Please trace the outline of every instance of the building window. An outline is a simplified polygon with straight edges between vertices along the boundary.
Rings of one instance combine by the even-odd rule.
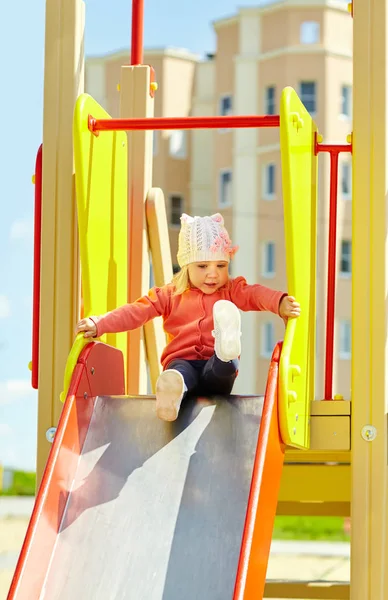
[[[276,90],[275,86],[270,86],[266,88],[265,93],[265,111],[267,115],[273,115],[275,114],[276,106],[276,100],[275,96]]]
[[[348,320],[341,320],[339,324],[339,358],[342,359],[349,360],[351,357],[351,322]]]
[[[221,208],[231,206],[232,204],[232,172],[229,168],[224,170],[221,170],[219,178],[219,205]]]
[[[314,44],[319,42],[320,32],[320,23],[311,21],[306,21],[301,24],[300,29],[300,42],[303,44]]]
[[[170,132],[169,147],[169,153],[171,157],[182,159],[186,158],[187,154],[187,132],[183,130],[174,130]]]
[[[306,109],[310,114],[316,114],[316,82],[312,81],[302,81],[300,84],[300,98]]]
[[[275,164],[271,163],[263,166],[263,170],[262,175],[263,179],[262,181],[263,183],[262,188],[263,198],[266,200],[273,200],[275,196],[275,175],[276,171],[275,168]]]
[[[341,90],[341,107],[340,116],[342,117],[351,118],[352,114],[352,87],[349,85],[342,85]]]
[[[262,276],[268,278],[274,277],[275,273],[275,242],[266,242],[263,244],[262,263]]]
[[[352,245],[350,240],[342,240],[341,243],[340,267],[340,274],[347,277],[351,275],[352,263]]]
[[[171,226],[180,226],[180,220],[181,216],[184,211],[184,201],[182,196],[178,194],[170,195],[170,222]]]
[[[156,156],[158,153],[159,133],[159,131],[157,130],[153,130],[153,156]]]
[[[220,97],[220,105],[219,112],[221,116],[227,116],[231,115],[233,110],[232,101],[232,96],[230,95],[225,95]],[[231,131],[230,130],[230,128],[221,128],[223,129],[219,129],[219,132],[223,133]]]
[[[227,116],[232,114],[232,96],[230,95],[225,95],[220,98],[220,115],[223,116]]]
[[[266,358],[270,358],[272,354],[274,348],[275,342],[275,337],[274,326],[272,322],[266,322],[262,324],[261,333],[261,356]]]
[[[344,162],[341,166],[341,189],[342,197],[347,200],[351,199],[352,191],[352,166],[350,162]]]

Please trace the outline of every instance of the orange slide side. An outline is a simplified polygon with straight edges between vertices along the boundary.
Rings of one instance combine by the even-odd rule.
[[[272,357],[268,376],[258,442],[252,476],[252,482],[247,511],[233,600],[257,600],[263,597],[274,522],[275,518],[285,454],[285,447],[281,440],[280,435],[278,413],[278,377],[281,343],[275,347]]]

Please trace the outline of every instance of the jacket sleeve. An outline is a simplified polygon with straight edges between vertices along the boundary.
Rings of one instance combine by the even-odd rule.
[[[231,281],[231,288],[230,293],[232,302],[240,309],[243,311],[268,311],[279,315],[279,307],[281,299],[288,294],[283,292],[274,290],[259,284],[249,285],[244,277],[239,277]]]
[[[153,287],[148,294],[140,298],[134,302],[120,307],[100,316],[94,316],[90,317],[96,325],[97,329],[96,338],[106,333],[117,333],[135,329],[143,325],[155,317],[165,315],[168,310],[170,299],[169,288],[165,286],[161,288]]]

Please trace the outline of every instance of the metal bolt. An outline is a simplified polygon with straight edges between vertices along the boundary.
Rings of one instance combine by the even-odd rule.
[[[293,430],[293,433],[295,436],[297,431],[295,427]]]
[[[91,374],[94,375],[95,371],[94,367],[92,367],[91,370]]]
[[[50,427],[46,432],[46,438],[49,443],[53,443],[55,435],[57,428],[55,427]]]
[[[86,391],[83,396],[85,400],[88,398],[88,395]]]
[[[295,416],[295,419],[297,422],[299,417],[297,413]]]
[[[376,438],[377,434],[377,430],[374,426],[370,425],[367,425],[363,427],[361,431],[361,435],[364,440],[369,442],[374,440]]]

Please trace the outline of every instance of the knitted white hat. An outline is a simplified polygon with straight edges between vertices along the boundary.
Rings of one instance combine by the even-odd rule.
[[[199,217],[198,216],[192,217],[184,213],[181,217],[181,229],[179,234],[177,260],[180,267],[194,262],[211,261],[216,261],[220,260],[229,262],[237,250],[237,247],[232,247],[230,238],[224,224],[224,220],[221,214],[217,213],[211,216]]]

